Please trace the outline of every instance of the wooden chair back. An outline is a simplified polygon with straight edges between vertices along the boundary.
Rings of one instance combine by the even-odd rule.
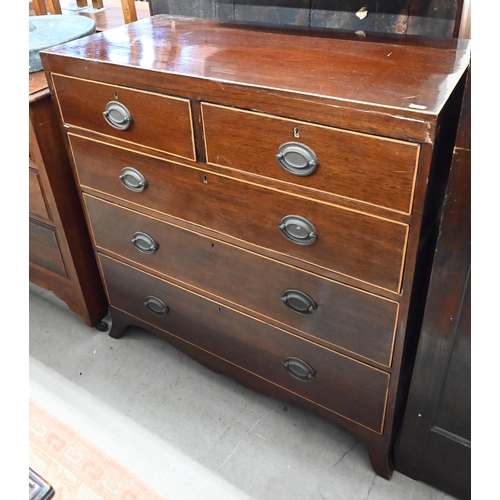
[[[61,6],[59,0],[32,0],[34,10],[36,15],[62,14]],[[121,0],[122,11],[125,25],[138,20],[134,0]],[[100,9],[104,8],[104,0],[91,0],[93,9]],[[76,5],[79,7],[86,7],[88,4],[88,0],[76,0]]]

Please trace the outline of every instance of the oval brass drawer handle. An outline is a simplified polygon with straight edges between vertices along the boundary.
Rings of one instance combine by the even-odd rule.
[[[296,313],[305,315],[310,314],[315,311],[317,307],[315,303],[311,297],[305,293],[299,290],[290,289],[283,292],[281,298],[282,302],[291,310]]]
[[[132,244],[141,252],[145,254],[152,254],[156,252],[158,248],[158,245],[153,238],[145,233],[141,232],[135,232],[131,240]]]
[[[169,311],[168,307],[162,300],[157,297],[153,296],[148,296],[145,301],[144,304],[148,310],[157,316],[162,317],[166,315]]]
[[[290,241],[299,245],[303,245],[305,246],[313,244],[317,237],[317,233],[313,224],[303,217],[294,215],[286,215],[281,221],[279,227],[282,234]]]
[[[291,375],[299,380],[306,382],[312,381],[315,376],[315,372],[311,366],[307,363],[299,358],[291,357],[287,357],[283,364],[286,369]]]
[[[302,143],[294,142],[288,142],[281,145],[276,156],[276,158],[279,164],[283,169],[292,174],[298,176],[307,176],[313,173],[318,164],[316,155],[312,149]]]
[[[122,104],[116,101],[109,101],[106,105],[103,115],[107,123],[117,130],[125,130],[131,125],[132,121],[132,116],[129,110]]]
[[[134,192],[141,192],[145,190],[147,186],[146,180],[144,176],[137,170],[133,168],[129,167],[124,167],[119,175],[119,179],[126,188]]]

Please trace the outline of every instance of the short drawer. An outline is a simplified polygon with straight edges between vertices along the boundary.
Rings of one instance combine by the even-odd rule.
[[[329,410],[381,434],[383,429],[389,374],[288,333],[229,308],[110,258],[99,256],[110,305],[203,349]],[[296,377],[304,376],[305,381]],[[284,366],[288,360],[288,369]]]
[[[397,292],[400,286],[408,229],[407,225],[325,204],[222,176],[169,162],[96,141],[69,134],[71,146],[78,173],[80,184],[213,230],[316,266]],[[125,169],[134,168],[144,179],[145,187],[140,193],[128,188],[119,180]],[[305,245],[291,241],[297,234],[313,244]],[[306,219],[307,225],[296,225],[293,221],[298,220],[295,216]],[[129,181],[133,187],[139,181],[131,175]],[[311,223],[315,231],[303,232]]]
[[[223,166],[337,195],[346,198],[410,214],[412,203],[420,145],[412,143],[378,137],[242,110],[203,103],[202,108],[207,161],[212,164]],[[276,156],[283,152],[279,162]]]
[[[29,172],[29,213],[33,216],[42,219],[47,220],[51,220],[46,206],[39,179],[38,172],[35,168],[30,167]]]
[[[39,266],[63,277],[67,277],[66,270],[59,246],[55,229],[30,219],[29,222],[29,261]]]
[[[65,124],[104,134],[133,143],[160,150],[178,156],[195,160],[195,154],[191,115],[190,100],[86,80],[52,74],[57,100]],[[110,106],[109,115],[115,126],[111,125],[103,115]],[[121,129],[114,128],[116,125],[127,128]]]
[[[88,195],[84,195],[85,204],[90,216],[92,234],[97,248],[114,254],[219,297],[296,329],[316,340],[344,349],[386,366],[390,366],[398,311],[398,303],[338,283],[222,242],[178,227]]]

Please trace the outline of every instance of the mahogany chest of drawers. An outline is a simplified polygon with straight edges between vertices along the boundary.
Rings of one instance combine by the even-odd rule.
[[[210,368],[228,374],[250,388],[319,413],[352,431],[366,445],[375,471],[387,479],[392,473],[392,446],[399,413],[402,407],[425,294],[455,130],[469,52],[467,43],[400,39],[359,39],[356,35],[232,25],[204,20],[161,15],[45,51],[41,57],[67,133],[67,143],[110,306],[113,337],[119,337],[133,324],[152,331]]]

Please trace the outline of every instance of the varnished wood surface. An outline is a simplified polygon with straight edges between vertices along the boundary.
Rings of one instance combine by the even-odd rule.
[[[52,74],[57,100],[64,123],[115,137],[130,142],[140,144],[186,158],[195,159],[194,141],[192,129],[190,105],[189,100],[134,90],[121,86],[105,85],[85,80],[74,79]],[[126,107],[131,114],[131,125],[125,130],[118,130],[110,125],[102,116],[109,102],[117,102]]]
[[[30,219],[29,226],[29,261],[51,272],[66,278],[68,277],[62,255],[60,250],[55,228],[39,223],[35,219]]]
[[[339,196],[376,205],[405,213],[410,213],[412,203],[419,149],[415,144],[381,138],[302,122],[283,119],[274,116],[202,103],[202,114],[207,162],[253,173],[268,178],[272,178],[320,191],[333,193]],[[311,148],[317,158],[318,164],[313,173],[307,176],[298,176],[284,170],[277,162],[276,156],[281,145],[290,142],[299,143]]]
[[[217,373],[222,373],[230,376],[238,382],[251,390],[259,392],[279,400],[316,413],[341,425],[359,438],[367,448],[372,466],[377,474],[386,479],[390,479],[392,472],[392,460],[389,434],[380,435],[341,416],[261,377],[239,367],[233,363],[216,356],[186,341],[123,311],[110,306],[110,310],[113,321],[113,325],[110,335],[119,338],[125,334],[130,325],[136,325],[162,338],[193,359]]]
[[[220,304],[191,293],[181,288],[104,256],[99,256],[111,305],[220,357],[242,368],[258,375],[306,399],[378,433],[382,434],[389,378],[388,374],[287,333]],[[290,375],[284,367],[283,363],[288,356],[304,359],[314,370],[317,375],[309,382],[300,381]],[[158,297],[170,308],[165,316],[159,317],[148,310],[143,304],[148,296]]]
[[[208,238],[102,200],[92,196],[84,195],[85,205],[90,217],[92,235],[98,250],[116,256],[177,281],[183,285],[213,296],[249,313],[291,328],[315,341],[336,349],[344,349],[348,355],[357,355],[386,367],[390,367],[398,309],[398,303],[338,283],[241,249],[212,238]],[[281,300],[283,292],[291,289],[299,289],[310,296],[316,304],[316,308],[311,314],[299,314],[286,307]],[[158,248],[153,254],[143,254],[130,242],[136,231],[140,231],[152,237]]]
[[[206,227],[251,243],[317,266],[335,271],[395,292],[399,291],[406,247],[408,229],[407,225],[320,203],[314,200],[294,196],[230,178],[158,159],[70,134],[71,148],[81,186],[100,190],[119,198],[131,201],[139,206],[145,206],[197,225]],[[281,219],[288,215],[298,215],[311,221],[319,236],[311,246],[304,246],[288,241],[279,230]],[[146,178],[147,188],[138,194],[122,186],[119,176],[124,166],[135,168]]]
[[[30,172],[35,172],[40,183],[30,186],[30,267],[30,280],[45,289],[50,290],[68,305],[69,309],[83,318],[87,326],[94,326],[107,315],[107,303],[94,256],[79,197],[55,108],[47,89],[30,93],[29,116],[29,158]],[[34,81],[41,83],[41,79],[45,80],[44,73],[37,73]],[[45,216],[42,202],[51,217],[49,222]],[[35,205],[31,205],[33,195],[36,200]],[[32,207],[37,213],[31,212]]]
[[[38,15],[47,15],[49,12],[46,5],[45,0],[31,0],[30,5],[33,9],[35,14]],[[55,14],[55,12],[51,12],[51,14]]]
[[[121,0],[123,14],[124,20],[126,24],[137,21],[138,20],[138,16],[136,11],[135,4],[136,2],[133,0]]]
[[[292,34],[260,30],[257,37],[251,29],[236,30],[232,25],[205,20],[178,18],[160,15],[47,50],[52,53],[120,65],[124,64],[149,71],[188,76],[225,84],[236,84],[274,89],[398,110],[417,116],[437,114],[467,66],[469,54],[469,42],[452,44],[449,50],[406,45],[374,43],[337,39],[333,33],[331,38],[310,36],[298,38]],[[308,56],[312,50],[315,54],[314,59]],[[106,41],[105,49],[101,42],[102,38]]]
[[[47,206],[45,201],[40,183],[40,178],[37,169],[29,167],[29,210],[30,214],[42,221],[50,221],[50,217]]]
[[[107,0],[103,10],[92,13],[73,11],[67,9],[72,8],[76,8],[78,4],[73,0],[59,0],[63,15],[82,15],[93,19],[96,23],[96,31],[102,31],[120,26],[125,24],[122,8],[120,0]],[[45,75],[43,71],[32,73],[29,74],[29,86],[30,102],[49,94],[48,86]],[[135,1],[136,13],[138,19],[143,19],[150,16],[149,8],[147,2],[141,2]],[[33,2],[29,2],[29,15],[35,15],[35,11]]]
[[[355,430],[366,445],[375,470],[387,479],[391,474],[391,444],[405,386],[400,384],[407,372],[406,346],[418,337],[419,299],[424,296],[430,269],[427,257],[432,254],[436,214],[445,193],[440,187],[447,174],[457,116],[448,109],[461,89],[458,83],[468,60],[468,42],[389,37],[368,37],[322,30],[279,29],[159,16],[42,53],[47,75],[61,74],[76,79],[190,99],[196,158],[188,160],[155,149],[154,145],[110,135],[89,124],[83,127],[65,117],[77,180],[88,203],[90,222],[112,291],[113,336],[119,337],[129,324],[138,324],[168,339],[209,366],[217,365],[213,349],[224,351],[225,373],[242,375],[248,385],[263,386],[256,378],[277,389],[266,393],[296,396],[304,405]],[[331,180],[310,188],[270,176],[246,163],[267,162],[244,147],[248,143],[261,143],[273,129],[266,120],[243,128],[241,120],[213,119],[206,156],[201,109],[208,103],[236,108],[249,115],[274,114],[273,120],[308,122],[305,130],[334,127],[353,137],[370,134],[370,141],[343,141],[342,158],[350,165],[358,154],[357,170],[343,169],[350,189],[363,191],[363,204]],[[358,395],[367,387],[354,368],[351,375],[357,381],[339,403],[353,413],[331,407],[328,393],[292,394],[269,364],[277,346],[262,344],[256,335],[255,344],[239,350],[255,324],[264,325],[271,343],[275,330],[297,341],[320,365],[335,369],[336,362],[328,362],[318,354],[331,350],[351,363],[364,364],[387,378],[383,426],[377,432],[375,422],[380,423],[380,388],[375,390],[379,404],[367,399],[366,415],[359,419]],[[271,304],[283,286],[299,289],[292,281],[304,273],[309,277],[300,280],[314,298],[338,317],[316,330],[300,320],[287,321]],[[175,318],[172,329],[145,316],[143,302],[133,300],[136,284],[158,291],[175,290],[172,298],[187,313],[182,321]],[[299,246],[284,239],[277,227],[284,215],[302,215],[314,224],[319,237],[312,246]],[[137,223],[161,240],[157,256],[134,255],[126,230]],[[136,168],[146,177],[147,189],[137,194],[123,187],[118,177],[124,166]],[[229,162],[213,166],[214,133],[219,156],[229,156]],[[390,347],[392,363],[388,367],[389,321],[398,321]],[[389,307],[398,306],[397,318],[387,310],[364,300],[369,296]],[[389,176],[387,181],[368,179],[370,167]],[[370,146],[371,139],[377,144],[402,144],[410,150]],[[272,281],[265,296],[259,289],[261,275]],[[123,205],[119,211],[107,215],[102,203]],[[245,158],[244,167],[232,149],[232,139]],[[336,391],[339,387],[325,384],[322,391]],[[202,330],[215,339],[207,345]],[[330,143],[332,138],[323,135],[319,143]],[[374,194],[387,205],[375,205]],[[67,90],[76,94],[77,85],[70,84]],[[340,331],[331,330],[338,318]],[[206,305],[218,303],[219,312]]]
[[[461,15],[457,17],[458,33],[458,38],[464,38],[471,39],[471,0],[462,0],[462,8]]]
[[[41,57],[47,70],[57,74],[63,73],[78,78],[91,79],[113,85],[126,83],[129,87],[188,98],[197,104],[201,101],[212,102],[228,106],[232,106],[325,125],[398,139],[429,143],[434,141],[436,129],[435,117],[426,113],[417,113],[401,109],[397,113],[387,112],[387,108],[379,108],[358,102],[342,101],[310,95],[305,99],[293,92],[264,88],[259,88],[257,93],[250,92],[244,85],[231,85],[202,78],[189,78],[171,73],[165,79],[165,73],[142,71],[134,67],[123,66],[120,70],[123,78],[117,81],[117,67],[112,65],[104,65],[95,61],[53,56],[42,52]],[[192,117],[195,124],[202,122],[198,114]],[[193,111],[198,113],[199,106],[193,106]]]
[[[50,93],[47,82],[45,73],[42,71],[38,71],[40,72],[29,73],[29,99],[30,103],[34,102],[39,99],[41,99],[49,95]]]

